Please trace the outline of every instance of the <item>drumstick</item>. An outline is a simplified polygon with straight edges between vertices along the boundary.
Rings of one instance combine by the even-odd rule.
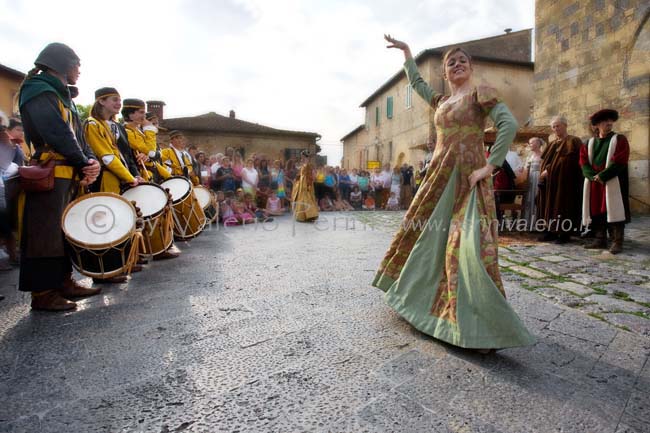
[[[143,173],[145,176],[145,180],[150,180],[149,174],[145,164],[144,161],[140,160],[140,163],[143,169]],[[137,156],[141,155],[142,154],[141,152],[137,152]]]

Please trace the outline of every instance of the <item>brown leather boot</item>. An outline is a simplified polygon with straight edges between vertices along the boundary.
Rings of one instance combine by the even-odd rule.
[[[607,241],[604,229],[598,229],[594,231],[594,238],[583,246],[586,249],[607,249]]]
[[[612,254],[617,254],[623,251],[624,227],[622,224],[617,224],[612,226],[612,237],[613,241],[609,251]]]
[[[71,277],[69,277],[63,284],[62,288],[59,292],[61,296],[67,299],[73,298],[86,297],[93,296],[99,294],[101,290],[100,288],[90,288],[80,284]]]
[[[63,311],[75,309],[77,305],[76,303],[68,300],[63,297],[55,290],[51,290],[43,292],[32,292],[31,308],[34,310],[49,311]]]

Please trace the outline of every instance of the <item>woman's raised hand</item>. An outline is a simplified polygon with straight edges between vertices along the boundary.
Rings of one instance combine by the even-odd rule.
[[[389,34],[385,34],[384,38],[388,43],[389,41],[389,45],[387,45],[387,48],[396,48],[401,50],[405,50],[409,49],[409,45],[404,42],[398,40],[394,38]]]

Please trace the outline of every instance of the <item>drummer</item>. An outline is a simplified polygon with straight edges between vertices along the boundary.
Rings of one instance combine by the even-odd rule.
[[[100,183],[94,189],[101,192],[109,192],[120,194],[122,187],[126,185],[137,186],[139,182],[144,181],[139,175],[134,176],[129,170],[127,160],[117,146],[117,126],[113,125],[116,115],[120,112],[121,104],[121,97],[115,88],[105,87],[95,91],[95,102],[91,110],[90,116],[84,124],[84,137],[96,155],[100,158],[102,169],[100,176]]]
[[[93,183],[100,173],[100,166],[93,153],[84,140],[76,108],[70,97],[69,85],[74,85],[79,77],[80,59],[69,46],[59,43],[51,43],[44,48],[35,61],[35,68],[30,71],[21,86],[19,96],[19,104],[26,140],[34,149],[33,160],[55,159],[57,163],[54,172],[54,187],[51,191],[35,192],[26,192],[21,242],[19,290],[32,292],[31,308],[37,310],[57,311],[73,309],[77,306],[71,299],[78,297],[96,295],[101,289],[83,287],[72,280],[72,268],[61,225],[62,214],[71,200],[79,184],[85,185]]]
[[[96,90],[95,95],[96,100],[91,110],[90,116],[84,124],[84,137],[101,162],[102,169],[98,183],[93,190],[101,192],[108,192],[119,194],[124,187],[129,186],[133,187],[144,181],[133,164],[129,164],[130,148],[122,148],[125,152],[121,151],[117,141],[124,137],[124,132],[120,133],[120,128],[115,121],[116,116],[121,110],[121,97],[115,88],[105,87]],[[128,280],[126,274],[104,279],[95,278],[95,282],[122,283]],[[131,271],[138,271],[142,269],[139,263]]]
[[[175,176],[182,176],[188,179],[195,185],[199,185],[200,184],[198,175],[194,173],[192,165],[192,158],[186,150],[187,142],[183,133],[176,130],[174,130],[169,132],[170,140],[170,147],[161,151],[163,161],[169,168],[170,173]]]
[[[123,100],[123,107],[121,113],[125,123],[125,127],[129,144],[134,151],[139,156],[146,156],[140,169],[141,176],[148,181],[156,183],[160,183],[172,176],[160,162],[160,149],[158,148],[156,139],[158,128],[146,117],[144,101],[133,98],[129,98]],[[154,260],[159,260],[175,258],[180,255],[180,250],[172,243],[170,248],[163,252],[154,256]],[[173,239],[173,227],[170,227],[169,237]]]
[[[139,168],[141,177],[148,181],[156,183],[160,183],[172,176],[161,163],[160,154],[160,150],[157,145],[156,137],[159,129],[146,117],[145,108],[145,102],[139,99],[131,98],[124,99],[121,113],[124,120],[129,144],[136,153],[136,155],[142,157],[144,166],[141,163]]]

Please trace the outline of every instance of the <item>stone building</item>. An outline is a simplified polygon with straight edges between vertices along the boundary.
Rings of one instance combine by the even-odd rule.
[[[368,97],[361,105],[365,110],[365,124],[356,128],[341,139],[344,145],[343,168],[366,168],[369,162],[389,163],[393,166],[405,162],[413,165],[425,156],[420,146],[435,134],[433,123],[434,110],[423,101],[410,87],[404,71],[400,70]],[[533,100],[533,64],[531,60],[532,34],[531,29],[515,32],[508,31],[502,35],[456,44],[467,50],[473,58],[474,80],[476,84],[484,83],[497,88],[521,125],[530,122]],[[436,91],[444,93],[448,90],[442,75],[442,57],[450,45],[421,51],[415,58],[422,76]]]
[[[309,150],[313,155],[321,150],[317,143],[320,138],[319,134],[310,132],[283,130],[241,120],[236,118],[235,112],[231,110],[228,117],[212,112],[198,116],[166,119],[162,116],[164,103],[160,101],[147,101],[149,111],[155,111],[162,120],[161,124],[166,130],[161,130],[158,136],[158,140],[161,147],[168,147],[169,139],[167,133],[171,130],[181,130],[190,142],[209,155],[224,152],[227,147],[238,149],[244,158],[252,154],[263,155],[272,160],[285,160],[291,158],[297,159],[302,150]]]
[[[21,84],[25,77],[25,74],[21,72],[0,64],[0,108],[7,116],[18,114],[17,95]]]
[[[599,109],[607,107],[619,110],[620,118],[615,125],[615,131],[625,134],[631,143],[630,168],[630,204],[634,212],[650,213],[650,183],[648,178],[650,151],[650,3],[646,0],[584,0],[561,2],[554,0],[537,0],[536,5],[536,40],[535,103],[534,116],[536,124],[548,123],[553,115],[564,114],[569,120],[571,133],[585,139],[592,136],[587,116]]]

